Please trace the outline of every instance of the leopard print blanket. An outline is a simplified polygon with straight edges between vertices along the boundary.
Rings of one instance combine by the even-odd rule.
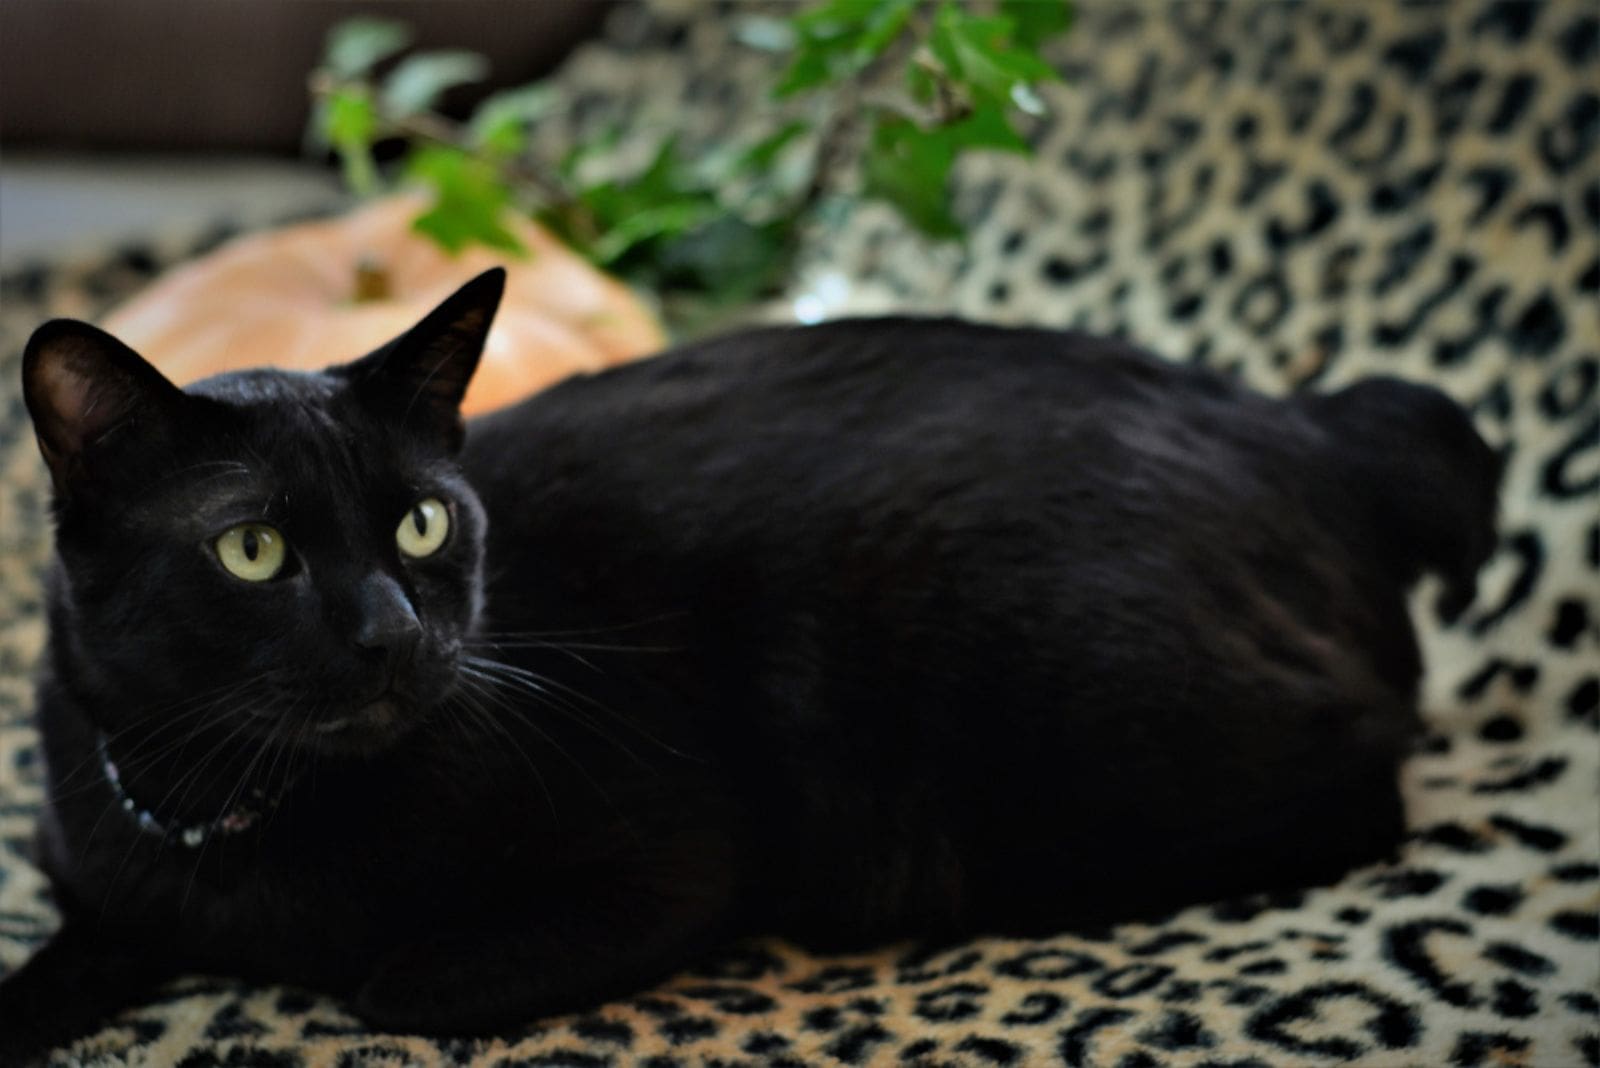
[[[297,991],[191,977],[55,1059],[58,1064],[344,1068],[350,1066],[1002,1065],[1191,1066],[1600,1065],[1600,321],[1600,9],[1587,0],[1089,4],[1056,59],[1065,77],[1034,137],[1038,159],[974,159],[959,172],[959,210],[974,230],[967,246],[927,246],[873,207],[814,233],[787,308],[806,315],[905,309],[1123,333],[1173,358],[1227,368],[1269,391],[1332,387],[1371,372],[1432,381],[1463,403],[1509,458],[1501,542],[1473,611],[1446,627],[1419,596],[1429,737],[1403,771],[1411,831],[1400,861],[1353,872],[1336,886],[1201,905],[1157,923],[1035,941],[985,939],[932,953],[901,945],[850,957],[817,957],[775,940],[748,943],[643,995],[492,1040],[442,1042],[368,1032],[337,1003]],[[39,576],[48,550],[44,481],[15,383],[25,333],[48,315],[95,316],[191,247],[129,247],[87,264],[41,264],[5,277],[0,342],[0,970],[17,966],[55,923],[42,879],[25,858],[41,788],[28,676],[43,641]],[[737,45],[734,29],[748,7],[665,4],[620,10],[604,40],[578,53],[562,74],[579,126],[621,119],[633,130],[714,139],[737,133],[772,62]],[[543,133],[557,146],[575,130],[552,123]]]

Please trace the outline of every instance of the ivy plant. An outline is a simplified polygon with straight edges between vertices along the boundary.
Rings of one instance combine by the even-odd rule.
[[[780,54],[767,102],[751,140],[714,151],[685,147],[681,134],[662,137],[641,167],[621,168],[621,130],[611,129],[575,145],[558,161],[547,164],[530,151],[530,132],[565,106],[556,85],[539,83],[488,95],[465,121],[447,119],[436,109],[446,91],[487,78],[489,65],[479,54],[457,50],[407,53],[413,37],[404,22],[353,18],[331,30],[322,64],[312,75],[314,140],[338,157],[348,186],[359,195],[377,194],[397,183],[419,184],[431,192],[431,203],[414,222],[416,230],[452,252],[477,243],[517,256],[526,253],[504,221],[512,210],[533,214],[594,264],[664,293],[687,292],[715,302],[746,301],[783,281],[803,228],[819,211],[846,208],[857,199],[885,201],[931,240],[959,240],[964,232],[951,206],[951,172],[963,155],[977,150],[1028,154],[1023,124],[1044,111],[1037,87],[1057,77],[1040,49],[1071,27],[1070,0],[819,0],[781,16],[752,14],[741,17],[736,32],[744,46]]]

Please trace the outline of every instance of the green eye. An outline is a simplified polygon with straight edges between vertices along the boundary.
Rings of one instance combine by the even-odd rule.
[[[272,527],[261,524],[248,523],[235,526],[220,536],[214,544],[219,559],[229,572],[240,579],[251,582],[263,582],[275,576],[284,565],[286,544],[282,535]]]
[[[402,552],[409,556],[419,558],[431,555],[441,547],[449,533],[449,515],[446,506],[438,499],[430,497],[422,500],[412,507],[402,520],[396,532],[397,543]]]

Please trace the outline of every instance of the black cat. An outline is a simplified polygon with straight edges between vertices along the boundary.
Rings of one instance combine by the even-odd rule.
[[[1070,930],[1262,888],[1320,883],[1392,851],[1404,825],[1395,774],[1415,729],[1419,656],[1403,595],[1424,569],[1443,574],[1448,611],[1463,609],[1492,546],[1499,463],[1458,408],[1435,390],[1385,379],[1281,402],[1085,335],[901,318],[750,331],[565,384],[464,428],[457,411],[503,288],[498,270],[474,279],[407,334],[362,360],[318,374],[260,371],[220,376],[181,391],[115,339],[81,322],[46,323],[24,356],[25,397],[55,484],[58,558],[49,581],[50,642],[37,697],[52,796],[38,838],[65,926],[26,966],[0,983],[0,1058],[19,1058],[80,1034],[166,977],[193,970],[301,984],[345,996],[375,1026],[435,1033],[493,1029],[639,990],[739,933],[780,932],[817,946]]]

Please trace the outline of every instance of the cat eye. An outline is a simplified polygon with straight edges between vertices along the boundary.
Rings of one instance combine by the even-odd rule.
[[[286,554],[285,539],[276,529],[263,524],[248,523],[234,526],[218,537],[214,544],[218,558],[229,572],[240,579],[251,582],[261,582],[271,579],[282,569]]]
[[[396,532],[397,543],[402,552],[409,556],[419,558],[431,555],[441,547],[449,533],[449,515],[445,504],[436,498],[424,499],[413,506],[402,520]]]

